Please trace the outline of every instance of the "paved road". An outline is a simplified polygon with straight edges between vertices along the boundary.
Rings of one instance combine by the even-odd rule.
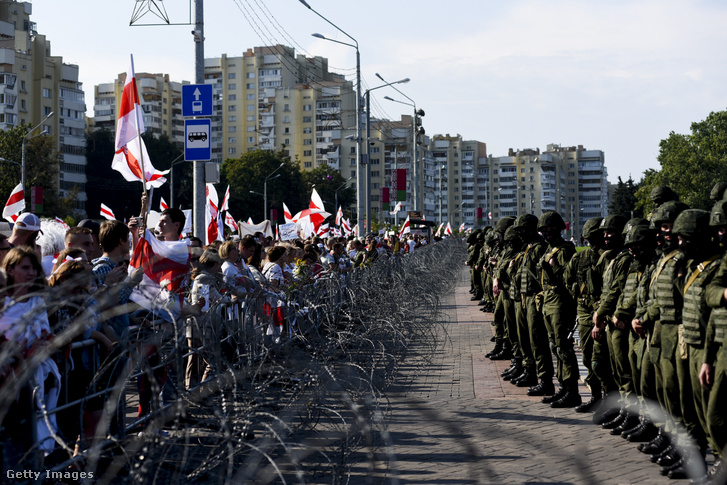
[[[380,456],[380,466],[373,469],[363,460],[361,467],[353,469],[352,483],[480,484],[662,484],[670,482],[634,445],[601,429],[591,422],[591,414],[581,415],[570,409],[554,409],[540,403],[540,399],[526,396],[525,391],[500,380],[499,373],[509,366],[509,361],[494,362],[483,357],[493,345],[490,341],[492,315],[480,312],[470,299],[468,279],[464,270],[455,290],[443,300],[446,323],[442,326],[440,343],[436,350],[422,350],[424,355],[408,360],[401,377],[389,394],[390,406],[386,420],[388,437],[392,446],[387,450],[389,457]],[[589,396],[587,390],[582,388],[582,396]]]

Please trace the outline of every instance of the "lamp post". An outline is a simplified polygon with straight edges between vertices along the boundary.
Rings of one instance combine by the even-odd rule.
[[[356,118],[356,141],[357,151],[356,155],[357,165],[356,173],[357,181],[357,223],[360,231],[363,230],[364,222],[363,189],[362,170],[362,138],[361,134],[362,130],[361,105],[362,105],[361,88],[360,55],[358,42],[351,36],[311,7],[305,0],[298,0],[307,8],[354,42],[351,44],[328,38],[320,34],[313,34],[314,37],[344,45],[354,48],[356,52],[356,108],[355,112]]]
[[[269,179],[273,178],[277,178],[281,176],[281,174],[279,174],[274,177],[271,177],[284,166],[284,163],[281,163],[278,168],[277,168],[266,177],[264,181],[264,216],[263,220],[267,220],[268,216],[267,211],[268,206],[267,191],[267,183]]]
[[[366,149],[366,166],[365,170],[366,174],[365,197],[366,227],[365,232],[368,234],[371,230],[371,225],[370,202],[371,197],[370,166],[370,108],[370,92],[377,89],[398,84],[408,83],[411,79],[405,78],[400,80],[383,84],[369,89],[365,91],[364,95],[366,106],[366,136],[367,142]],[[376,75],[381,79],[381,76],[377,73]]]
[[[32,138],[30,135],[44,123],[54,115],[54,112],[50,112],[40,123],[31,129],[24,135],[22,139],[21,152],[21,183],[24,195],[24,198],[27,193],[26,190],[26,141]],[[45,134],[48,131],[44,129],[38,136]]]
[[[173,167],[177,164],[187,161],[185,160],[179,160],[184,156],[184,152],[178,156],[178,157],[174,159],[170,165],[169,173],[170,177],[170,207],[175,207],[174,196],[174,188]]]
[[[397,88],[393,87],[396,91],[410,101],[411,104],[385,97],[385,99],[414,107],[414,115],[412,121],[412,134],[413,164],[412,168],[413,172],[413,179],[414,183],[413,198],[414,210],[418,210],[421,209],[421,195],[419,189],[419,170],[417,160],[417,153],[416,140],[418,133],[416,121],[417,121],[417,117],[421,117],[425,114],[423,110],[418,110],[416,106],[416,102]],[[385,81],[377,72],[376,76],[383,81]]]
[[[439,223],[441,224],[443,221],[442,204],[443,200],[443,173],[446,168],[446,164],[445,166],[444,164],[440,166],[440,178],[439,205]]]

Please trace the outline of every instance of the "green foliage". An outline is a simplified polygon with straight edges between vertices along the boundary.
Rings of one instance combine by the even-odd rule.
[[[229,159],[223,162],[221,169],[221,181],[222,191],[230,184],[230,212],[239,220],[247,220],[250,216],[256,224],[265,219],[264,214],[264,194],[265,179],[275,172],[274,176],[267,179],[267,189],[268,209],[278,209],[278,223],[284,222],[282,203],[286,204],[293,214],[309,206],[310,192],[304,182],[298,165],[281,151],[275,152],[260,150],[244,153],[239,159]],[[279,173],[281,177],[275,177]],[[283,167],[278,170],[282,163]]]
[[[680,200],[695,208],[709,210],[713,204],[709,197],[712,187],[718,182],[727,180],[727,111],[711,112],[704,121],[691,123],[691,134],[685,135],[671,132],[668,138],[660,141],[660,152],[657,158],[661,165],[661,171],[646,170],[642,186],[637,192],[638,204],[645,212],[652,209],[653,205],[649,199],[650,191],[659,184],[668,185],[680,195]]]
[[[61,213],[63,203],[59,200],[57,184],[60,159],[58,154],[54,149],[54,142],[52,136],[30,136],[26,141],[26,210],[30,210],[30,191],[32,187],[43,187],[43,209],[38,215],[46,217],[54,217]],[[0,157],[17,163],[0,162],[0,197],[4,203],[14,187],[18,185],[21,181],[22,142],[24,137],[32,127],[28,125],[20,125],[5,131],[0,131]]]
[[[619,178],[608,208],[609,215],[620,215],[627,218],[636,217],[642,217],[642,210],[636,207],[637,200],[636,193],[640,184],[634,184],[633,180],[631,177],[624,183],[620,176]]]

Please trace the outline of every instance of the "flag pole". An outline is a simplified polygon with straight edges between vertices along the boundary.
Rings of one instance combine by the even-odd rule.
[[[143,195],[147,196],[146,179],[146,174],[143,149],[142,147],[141,134],[140,132],[137,136],[138,141],[141,166],[142,175]],[[135,77],[135,70],[133,58],[133,54],[131,54],[131,73],[133,81],[134,97],[135,100],[140,100],[139,96],[136,82]],[[136,118],[136,127],[140,126],[139,121],[139,110],[134,110]],[[143,214],[144,222],[146,222],[146,214]],[[141,103],[139,103],[139,107],[141,110]]]

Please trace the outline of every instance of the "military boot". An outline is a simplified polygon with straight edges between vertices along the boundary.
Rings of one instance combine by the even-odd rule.
[[[658,429],[653,424],[651,420],[648,416],[642,416],[639,426],[629,432],[622,433],[622,436],[630,442],[647,442],[652,440],[656,436]]]
[[[592,396],[589,400],[576,407],[575,410],[577,413],[581,413],[592,412],[597,404],[601,401],[602,397],[602,392],[600,386],[593,386],[591,389]]]
[[[663,430],[663,428],[659,428],[657,434],[654,439],[647,443],[642,443],[636,448],[643,453],[651,455],[662,451],[670,445],[670,441],[669,437]]]
[[[610,434],[613,435],[620,435],[627,430],[631,430],[640,424],[639,416],[628,412],[626,418],[615,428],[611,429]]]
[[[529,396],[546,396],[554,394],[555,392],[554,386],[551,379],[541,379],[538,384],[528,389],[527,394]]]
[[[628,413],[625,408],[621,408],[618,413],[614,418],[610,420],[605,422],[601,425],[603,429],[607,429],[610,430],[615,428],[621,425],[628,417]]]
[[[506,360],[512,358],[512,354],[510,345],[509,341],[505,340],[502,347],[501,351],[497,353],[490,356],[490,360],[497,361],[502,360]]]
[[[564,383],[566,391],[564,395],[560,398],[552,402],[551,405],[552,408],[569,408],[578,406],[582,403],[582,399],[578,391],[578,386],[577,381],[567,381]]]
[[[538,383],[538,379],[536,371],[534,367],[530,366],[531,367],[526,367],[524,372],[516,382],[510,382],[518,387],[530,387],[535,385]]]
[[[511,380],[512,377],[514,377],[521,372],[522,366],[521,359],[517,358],[511,358],[511,367],[502,372],[500,375],[504,380]]]
[[[495,346],[492,351],[488,352],[485,356],[486,358],[490,358],[494,355],[502,351],[504,343],[502,339],[497,339],[496,342]]]
[[[563,382],[559,382],[559,390],[552,395],[548,396],[542,398],[541,402],[545,404],[550,404],[564,396],[567,390],[565,385]]]

